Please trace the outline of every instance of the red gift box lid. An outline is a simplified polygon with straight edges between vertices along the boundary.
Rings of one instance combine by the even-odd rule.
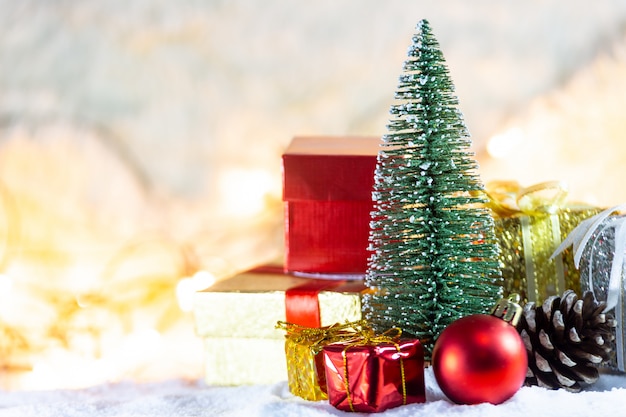
[[[380,148],[380,137],[350,136],[333,137],[329,136],[295,136],[283,155],[283,200],[288,201],[371,201],[371,193],[373,188],[376,157]]]

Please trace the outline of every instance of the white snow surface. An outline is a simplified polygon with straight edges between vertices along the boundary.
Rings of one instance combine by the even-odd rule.
[[[146,416],[155,417],[175,416],[308,417],[363,415],[362,413],[348,413],[336,409],[325,401],[314,402],[306,401],[289,393],[286,381],[271,385],[228,387],[208,386],[201,381],[169,380],[168,381],[139,384],[131,382],[101,385],[81,390],[25,391],[10,391],[0,392],[0,416],[40,417],[81,416],[99,417],[103,416],[132,417]],[[420,404],[413,404],[388,410],[375,415],[394,417],[450,416],[459,417],[524,417],[549,415],[553,417],[621,416],[626,414],[626,375],[602,374],[598,382],[579,393],[570,393],[563,390],[552,391],[537,387],[522,387],[515,396],[502,404],[456,405],[447,400],[438,387],[430,368],[425,370],[427,402]]]

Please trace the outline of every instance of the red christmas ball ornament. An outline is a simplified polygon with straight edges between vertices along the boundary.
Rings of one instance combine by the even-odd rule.
[[[528,366],[526,349],[516,328],[514,327],[521,314],[521,307],[511,299],[500,301],[494,308],[492,315],[476,314],[456,320],[441,333],[434,346],[432,357],[432,364],[435,377],[443,393],[452,401],[459,404],[475,404],[485,402],[500,404],[514,395],[524,383]]]

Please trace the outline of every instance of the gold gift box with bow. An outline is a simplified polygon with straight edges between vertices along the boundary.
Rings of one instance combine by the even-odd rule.
[[[327,394],[326,380],[322,352],[323,347],[328,344],[352,340],[365,331],[366,322],[362,320],[353,322],[339,323],[319,328],[311,328],[297,325],[292,323],[278,322],[276,327],[287,332],[285,340],[285,350],[289,392],[311,402],[328,399]]]
[[[600,212],[601,208],[567,202],[567,186],[562,182],[546,182],[523,188],[517,182],[498,181],[487,184],[486,190],[489,198],[488,206],[494,214],[495,230],[500,250],[500,261],[503,280],[504,297],[517,292],[525,302],[530,301],[540,303],[550,296],[562,294],[568,288],[580,294],[580,275],[574,264],[573,255],[569,249],[552,258],[551,257],[562,241],[580,222]]]

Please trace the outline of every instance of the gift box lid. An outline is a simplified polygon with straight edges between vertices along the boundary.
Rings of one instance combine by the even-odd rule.
[[[301,136],[294,137],[283,155],[283,201],[306,201],[310,200],[323,201],[371,201],[371,193],[373,188],[376,159],[381,141],[379,137],[339,136]]]
[[[284,338],[285,332],[275,328],[278,321],[286,321],[285,295],[287,290],[313,282],[325,281],[330,289],[320,291],[317,297],[319,305],[321,325],[325,326],[340,322],[361,320],[361,294],[366,290],[362,280],[347,280],[335,281],[304,278],[281,273],[248,271],[219,282],[206,290],[197,292],[194,299],[194,310],[196,333],[201,337],[225,337]]]

